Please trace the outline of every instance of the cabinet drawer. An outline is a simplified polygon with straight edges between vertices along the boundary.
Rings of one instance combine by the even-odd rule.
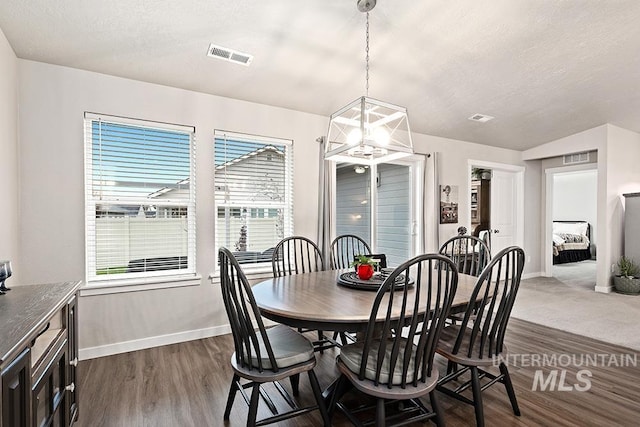
[[[60,342],[67,339],[67,319],[66,321],[67,311],[66,307],[62,307],[49,321],[46,325],[37,335],[31,343],[31,355],[32,373],[34,380],[38,378],[51,362],[53,356],[58,350],[60,346]]]

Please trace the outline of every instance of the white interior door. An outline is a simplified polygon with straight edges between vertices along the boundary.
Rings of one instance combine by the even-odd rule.
[[[509,246],[516,244],[517,238],[516,234],[517,212],[517,173],[493,169],[491,184],[491,216],[490,222],[491,236],[491,251],[492,255]]]

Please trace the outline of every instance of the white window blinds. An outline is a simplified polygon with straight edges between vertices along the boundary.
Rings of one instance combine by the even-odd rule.
[[[292,205],[292,188],[293,162],[292,141],[219,131],[215,131],[215,158],[216,247],[226,247],[232,251],[240,263],[247,264],[270,263],[273,249],[282,238],[290,236],[293,230]]]
[[[86,254],[88,282],[128,278],[142,278],[180,274],[195,274],[195,143],[193,127],[174,125],[85,113]]]

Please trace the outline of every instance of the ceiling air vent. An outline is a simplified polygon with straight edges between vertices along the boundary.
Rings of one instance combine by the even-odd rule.
[[[231,62],[247,66],[251,63],[253,59],[252,55],[216,45],[210,44],[208,51],[207,56],[225,60]]]
[[[568,165],[581,163],[585,163],[589,162],[590,156],[589,157],[589,152],[582,152],[584,153],[579,153],[567,155],[563,156],[563,165]]]
[[[494,117],[482,114],[477,113],[468,118],[470,120],[483,123],[487,122],[493,119],[494,119]]]

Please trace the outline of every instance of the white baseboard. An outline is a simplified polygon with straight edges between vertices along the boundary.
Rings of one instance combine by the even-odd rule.
[[[607,293],[611,293],[613,290],[613,286],[596,286],[595,289],[596,292]]]
[[[231,333],[230,325],[228,325],[214,327],[163,335],[138,339],[99,346],[84,348],[79,348],[79,359],[84,360],[150,348],[216,336]]]
[[[523,280],[538,277],[543,277],[545,273],[541,272],[532,272],[534,273],[529,273],[523,274],[521,278]]]

